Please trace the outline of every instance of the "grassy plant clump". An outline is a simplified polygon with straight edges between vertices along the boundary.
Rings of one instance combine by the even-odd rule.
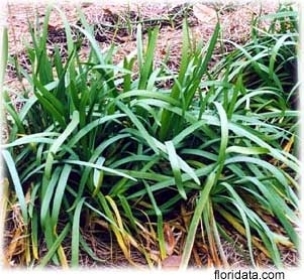
[[[162,261],[168,255],[167,244],[163,229],[165,222],[179,215],[184,220],[185,239],[183,243],[181,267],[187,267],[199,233],[205,235],[215,265],[228,264],[222,246],[223,239],[234,242],[231,232],[235,232],[244,238],[252,265],[256,264],[254,248],[263,253],[278,267],[283,266],[280,247],[298,248],[299,162],[297,155],[298,131],[298,113],[296,103],[297,87],[293,71],[296,65],[296,50],[298,42],[297,15],[294,11],[281,9],[273,18],[273,25],[267,30],[253,31],[252,38],[245,46],[239,46],[213,69],[207,69],[219,37],[220,27],[217,23],[213,35],[207,45],[192,44],[186,20],[183,27],[183,43],[179,73],[171,73],[163,63],[159,69],[154,66],[154,55],[158,32],[157,28],[149,31],[147,45],[143,43],[141,25],[137,30],[137,50],[134,56],[125,58],[118,66],[113,63],[114,46],[103,52],[92,35],[90,28],[82,17],[83,28],[74,25],[90,42],[91,52],[85,61],[81,60],[72,36],[71,27],[62,13],[67,41],[67,60],[63,63],[57,47],[52,58],[46,52],[49,10],[41,33],[32,29],[33,45],[26,48],[33,72],[20,71],[30,84],[30,89],[18,96],[23,105],[19,111],[15,109],[8,90],[4,92],[4,104],[10,129],[8,142],[2,145],[2,156],[6,165],[10,191],[14,194],[22,216],[24,235],[25,264],[44,266],[51,263],[63,266],[78,266],[80,249],[101,263],[81,234],[84,221],[98,220],[115,238],[126,258],[133,263],[130,251],[136,249],[145,256],[148,264],[153,265],[151,253],[143,240],[149,230]],[[45,240],[48,252],[42,256],[38,250],[41,240]],[[70,256],[62,244],[71,237]],[[163,88],[158,85],[167,81],[174,81],[171,88]]]

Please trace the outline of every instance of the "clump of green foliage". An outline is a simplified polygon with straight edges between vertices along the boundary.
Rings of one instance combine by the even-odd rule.
[[[207,45],[192,43],[185,20],[183,28],[183,42],[179,72],[171,73],[164,64],[158,68],[154,66],[158,28],[149,31],[147,47],[143,43],[141,27],[137,29],[137,51],[135,56],[126,58],[118,66],[113,63],[114,46],[103,52],[92,35],[92,30],[81,16],[84,29],[74,25],[87,39],[92,50],[85,61],[81,60],[72,36],[71,27],[61,12],[66,31],[68,59],[64,63],[57,48],[51,58],[47,53],[47,31],[50,10],[47,13],[42,33],[32,31],[33,45],[26,48],[32,68],[31,74],[20,69],[20,73],[30,84],[29,92],[20,93],[19,98],[23,105],[20,111],[16,111],[8,91],[4,91],[4,105],[10,130],[8,142],[2,145],[2,156],[6,165],[10,191],[16,195],[27,235],[26,264],[38,263],[40,267],[49,264],[79,266],[79,249],[97,259],[80,232],[82,213],[96,216],[107,224],[127,258],[132,262],[129,252],[132,245],[144,254],[148,263],[152,263],[139,237],[147,216],[154,223],[161,259],[166,258],[166,245],[163,231],[164,221],[184,203],[193,202],[194,206],[184,244],[181,267],[187,267],[200,224],[203,228],[210,246],[218,251],[223,264],[228,262],[222,248],[222,239],[233,241],[229,233],[231,228],[245,237],[252,264],[256,264],[253,249],[258,248],[279,267],[283,265],[279,249],[282,244],[298,248],[299,163],[296,146],[298,142],[297,84],[294,78],[298,42],[297,13],[287,7],[282,7],[273,17],[273,23],[268,30],[257,30],[254,23],[252,38],[245,46],[239,46],[211,70],[207,68],[218,41],[220,26],[216,25],[213,35]],[[49,251],[43,256],[38,256],[39,241],[43,236]],[[71,235],[71,260],[66,254],[62,244]],[[279,233],[267,221],[266,216],[271,217],[281,229]],[[173,81],[171,88],[163,88],[158,85],[167,81]],[[136,61],[139,71],[133,70]]]

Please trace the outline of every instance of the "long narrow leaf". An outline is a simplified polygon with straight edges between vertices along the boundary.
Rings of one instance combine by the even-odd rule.
[[[85,198],[82,198],[77,205],[75,211],[73,220],[72,231],[72,253],[71,266],[73,267],[77,267],[79,264],[79,252],[80,232],[80,217],[82,208],[85,201]]]
[[[170,163],[171,165],[175,180],[176,185],[178,189],[179,193],[183,199],[187,200],[187,196],[184,188],[183,185],[181,174],[180,165],[179,167],[179,162],[174,145],[173,145],[172,141],[166,141],[165,144],[166,145]]]
[[[186,240],[184,247],[180,268],[180,269],[184,269],[187,268],[190,258],[195,238],[197,232],[197,228],[200,220],[202,216],[202,213],[208,201],[210,196],[209,195],[215,182],[216,178],[216,172],[212,171],[209,175],[203,188],[200,193],[200,196],[195,209],[191,222]]]
[[[29,220],[28,218],[27,205],[25,196],[22,185],[20,181],[18,172],[15,165],[14,161],[10,153],[6,150],[1,150],[2,155],[5,161],[12,180],[13,185],[16,192],[16,196],[18,197],[18,200],[20,207],[23,219],[23,224],[27,225]]]

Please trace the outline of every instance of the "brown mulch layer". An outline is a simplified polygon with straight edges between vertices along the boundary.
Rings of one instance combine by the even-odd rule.
[[[114,237],[103,224],[92,220],[88,226],[82,225],[80,234],[91,250],[91,255],[82,249],[79,251],[79,261],[81,266],[87,268],[133,268],[140,269],[155,268],[176,268],[176,260],[179,263],[183,248],[186,232],[184,231],[181,237],[174,247],[174,251],[165,260],[161,261],[158,254],[157,248],[152,239],[146,239],[145,251],[150,259],[149,263],[144,254],[137,249],[131,246],[129,258],[133,261],[131,264],[125,256]],[[224,267],[235,268],[252,268],[250,257],[246,244],[246,240],[234,230],[230,228],[230,237],[235,241],[232,243],[221,239],[223,252],[225,256],[226,260],[216,257],[212,253],[212,246],[202,234],[198,232],[189,264],[189,268],[198,269],[203,268]],[[27,239],[26,230],[23,225],[19,206],[15,204],[8,213],[5,225],[4,240],[4,254],[5,260],[4,267],[19,268],[26,265],[26,249],[33,249],[27,246]],[[293,248],[280,246],[283,261],[285,269],[297,267],[299,264],[299,253]],[[265,269],[274,267],[272,261],[262,252],[257,249],[253,249],[256,266]],[[32,255],[31,262],[32,267],[40,263],[39,262],[46,254],[48,250],[45,242],[42,237],[38,237],[38,259],[34,260],[32,251],[28,254]],[[71,253],[71,236],[64,239],[62,247],[65,254],[68,258],[68,264]],[[61,223],[58,228],[59,234],[65,225],[65,224]],[[56,268],[56,265],[48,265],[47,268]],[[222,220],[222,227],[226,223]],[[170,267],[170,260],[174,265]],[[176,224],[176,220],[170,222]],[[219,251],[214,252],[218,255]],[[149,235],[147,231],[146,236]]]
[[[178,67],[181,48],[182,34],[181,28],[184,12],[186,11],[193,38],[206,41],[211,37],[217,20],[215,11],[217,11],[222,28],[222,38],[240,44],[244,43],[250,36],[252,18],[259,15],[275,12],[278,6],[273,1],[267,1],[261,5],[256,3],[241,4],[217,4],[213,3],[205,4],[166,4],[126,5],[92,4],[73,4],[64,2],[56,6],[65,14],[71,24],[80,25],[78,9],[84,14],[86,19],[93,27],[96,40],[99,41],[101,50],[109,47],[112,42],[117,46],[117,51],[113,61],[118,63],[124,57],[136,49],[135,34],[137,22],[143,22],[143,32],[146,33],[148,29],[157,26],[161,28],[159,36],[156,54],[156,61],[161,61],[169,51],[168,66],[175,71]],[[28,23],[41,28],[46,14],[46,4],[9,4],[8,10],[9,51],[12,57],[17,57],[19,62],[25,69],[30,70],[29,61],[24,49],[31,41]],[[65,35],[64,26],[59,13],[55,8],[51,14],[48,26],[50,50],[55,45],[59,45],[64,54],[65,44]],[[14,65],[9,66],[6,80],[9,84],[16,80]],[[89,50],[86,43],[81,50],[85,58]],[[225,51],[231,50],[231,45],[227,44]],[[266,22],[262,22],[260,26],[265,26]]]

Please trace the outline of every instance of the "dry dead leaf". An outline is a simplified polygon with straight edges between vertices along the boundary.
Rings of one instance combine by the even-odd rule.
[[[278,244],[280,244],[289,248],[293,248],[294,246],[294,245],[289,239],[289,238],[280,234],[274,233],[273,231],[272,235],[273,234],[274,241]]]
[[[212,21],[216,21],[217,17],[216,11],[214,9],[202,4],[195,4],[193,7],[193,12],[195,16],[199,20],[204,23],[211,23]]]
[[[164,223],[164,236],[166,248],[166,252],[168,256],[172,255],[176,244],[176,241],[172,230],[168,223]]]
[[[25,249],[25,245],[23,231],[24,231],[23,228],[17,228],[14,233],[12,240],[9,244],[7,248],[5,249],[5,253],[6,259],[8,263],[12,261],[13,256],[21,254]]]

